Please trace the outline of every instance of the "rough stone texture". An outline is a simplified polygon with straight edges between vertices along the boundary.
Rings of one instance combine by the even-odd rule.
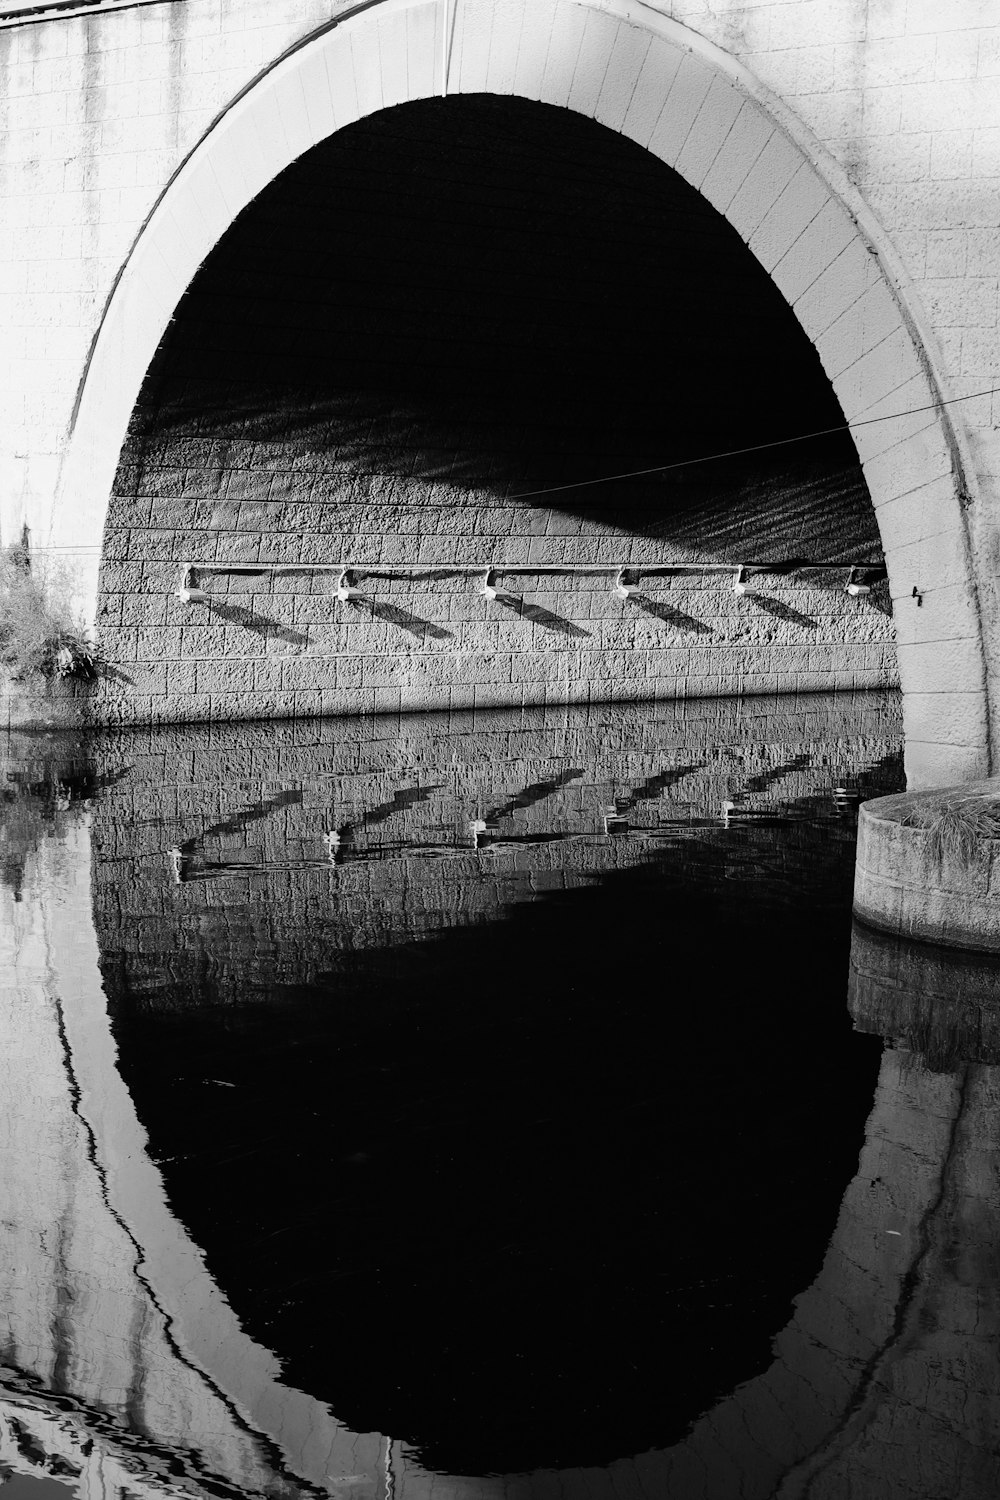
[[[948,6],[793,3],[649,8],[633,26],[611,10],[552,4],[494,7],[463,0],[458,9],[448,86],[466,92],[518,93],[590,113],[676,166],[749,242],[819,349],[855,436],[880,519],[901,634],[920,647],[948,640],[960,647],[963,676],[976,680],[959,734],[941,734],[952,694],[937,714],[918,714],[907,743],[911,774],[924,781],[986,772],[991,765],[983,674],[997,637],[996,445],[991,397],[953,407],[954,431],[934,412],[863,428],[871,418],[934,404],[934,366],[949,399],[991,386],[997,307],[994,138],[1000,129],[996,21],[974,0]],[[296,54],[238,104],[178,176],[122,272],[129,249],[168,179],[220,111],[276,57],[330,18],[329,6],[189,1],[3,27],[5,193],[5,343],[12,377],[3,394],[5,536],[25,517],[50,544],[75,549],[87,597],[95,598],[98,532],[128,416],[155,345],[201,259],[245,204],[294,157],[358,115],[441,90],[441,6],[373,9]],[[906,695],[924,693],[922,649],[901,674]],[[115,284],[74,421],[81,371]],[[70,427],[74,433],[54,510],[58,473]],[[922,608],[906,603],[914,586],[923,592]],[[941,481],[928,515],[925,491]]]
[[[816,696],[780,705],[725,700],[637,709],[609,706],[305,723],[130,731],[96,742],[90,754],[110,788],[98,801],[95,822],[95,905],[108,984],[165,971],[171,975],[171,1004],[197,992],[204,935],[207,931],[219,998],[243,996],[249,955],[263,978],[302,978],[349,961],[353,950],[410,940],[426,932],[493,919],[512,889],[584,885],[595,873],[643,860],[643,844],[607,833],[606,814],[616,811],[654,836],[693,824],[706,839],[722,828],[723,802],[737,804],[733,817],[817,798],[829,801],[837,784],[873,791],[899,777],[898,699],[865,693],[854,699]],[[836,862],[812,876],[783,830],[783,863],[762,886],[771,894],[810,881],[822,892]],[[724,878],[691,847],[688,874],[693,881]],[[492,852],[478,852],[471,823],[496,823]],[[574,837],[525,849],[517,840],[554,833]],[[552,759],[571,767],[564,779],[552,781]],[[341,841],[334,861],[326,835],[340,830]],[[748,900],[761,872],[753,865]]]
[[[794,451],[549,494],[547,488],[838,425],[843,419],[810,344],[733,229],[649,153],[568,112],[482,95],[391,110],[340,132],[289,171],[243,213],[193,282],[145,383],[109,507],[100,613],[102,646],[117,674],[94,703],[106,717],[192,719],[309,712],[601,699],[885,686],[895,681],[888,589],[854,600],[843,593],[848,569],[755,574],[747,597],[733,597],[733,574],[649,577],[627,602],[613,592],[615,564],[881,561],[876,521],[851,444],[828,438]],[[303,565],[276,576],[201,575],[212,603],[182,605],[174,598],[181,562]],[[503,564],[604,565],[604,574],[505,574]],[[337,574],[308,569],[351,562],[358,594],[345,605],[332,599]],[[757,349],[767,340],[775,367],[767,386],[755,380]],[[497,564],[495,602],[481,598],[486,567]],[[480,574],[448,576],[447,565],[480,563]],[[670,272],[656,296],[648,288],[663,266]]]
[[[941,855],[927,825],[946,800],[966,797],[996,799],[1000,793],[1000,781],[967,784],[932,794],[906,794],[877,799],[861,809],[855,887],[855,912],[877,928],[906,937],[977,950],[1000,951],[1000,839],[975,834],[968,859],[947,849]]]

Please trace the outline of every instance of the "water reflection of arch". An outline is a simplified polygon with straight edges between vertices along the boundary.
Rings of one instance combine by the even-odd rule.
[[[979,1026],[973,1063],[962,1062],[962,1027],[953,1028],[949,1071],[932,1071],[901,1046],[885,1051],[858,1172],[848,1188],[823,1266],[776,1341],[774,1363],[697,1422],[683,1443],[611,1466],[611,1483],[641,1496],[839,1496],[848,1482],[865,1495],[918,1495],[930,1444],[940,1493],[993,1496],[997,1477],[994,1349],[998,1318],[991,1282],[997,1187],[992,1147],[1000,1096],[995,1068],[982,1052]],[[21,1014],[23,1055],[10,1057],[14,1074],[30,1057],[38,1080],[46,1025],[53,1068],[42,1090],[49,1119],[68,1108],[80,1130],[62,1138],[84,1154],[77,1164],[90,1181],[86,1212],[103,1219],[104,1276],[114,1263],[116,1233],[135,1254],[134,1306],[145,1306],[147,1348],[153,1350],[157,1307],[176,1333],[176,1347],[162,1349],[173,1386],[173,1406],[147,1384],[143,1421],[168,1423],[133,1449],[114,1432],[103,1435],[106,1468],[143,1464],[145,1488],[158,1489],[156,1462],[165,1445],[183,1453],[187,1445],[177,1383],[187,1382],[202,1416],[199,1442],[212,1435],[212,1470],[248,1493],[337,1488],[336,1477],[379,1476],[379,1445],[340,1430],[321,1405],[279,1385],[274,1357],[244,1337],[194,1247],[172,1217],[117,1070],[96,968],[97,944],[81,920],[89,914],[89,850],[85,827],[75,827],[60,850],[43,849],[47,878],[63,890],[69,920],[46,926],[39,910],[22,909],[15,934],[22,997],[35,1014]],[[858,1021],[874,1021],[873,989],[889,992],[889,1033],[913,1044],[900,1008],[906,998],[919,1018],[923,1002],[912,983],[928,973],[927,994],[942,993],[939,964],[915,963],[901,946],[856,932],[852,1004]],[[79,1393],[88,1380],[115,1390],[115,1362],[97,1370],[74,1334],[40,1374],[100,1440],[101,1394],[89,1414]],[[547,1479],[455,1480],[462,1500],[530,1500],[549,1492]],[[39,1441],[60,1441],[43,1390],[8,1384],[7,1417],[29,1405]],[[418,1500],[430,1477],[403,1462],[397,1464],[397,1495]],[[552,1494],[609,1482],[596,1472],[567,1471],[552,1479]],[[54,1291],[73,1291],[64,1272],[74,1264],[71,1234],[63,1234]],[[980,1010],[997,1001],[984,969],[972,975],[970,994]],[[38,1022],[43,997],[62,996],[62,1007]],[[197,1465],[185,1481],[198,1492]],[[55,1328],[47,1309],[37,1327]],[[22,1132],[38,1121],[23,1112]]]
[[[284,1496],[331,1493],[339,1481],[381,1476],[385,1451],[381,1438],[347,1433],[321,1404],[281,1384],[277,1358],[247,1337],[168,1204],[143,1131],[118,1072],[98,965],[98,947],[90,912],[91,853],[88,822],[77,816],[65,822],[60,843],[43,839],[36,853],[38,884],[15,903],[4,886],[1,962],[15,982],[4,990],[4,1084],[9,1107],[4,1132],[6,1211],[3,1229],[6,1322],[0,1390],[0,1459],[29,1472],[75,1475],[87,1494],[125,1491]]]

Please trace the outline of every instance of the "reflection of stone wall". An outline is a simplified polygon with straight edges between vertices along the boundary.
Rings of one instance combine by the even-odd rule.
[[[678,834],[674,863],[679,879],[743,883],[747,894],[774,895],[806,880],[843,900],[841,883],[852,856],[853,827],[834,818],[832,788],[841,783],[871,791],[897,782],[899,733],[895,699],[862,694],[855,698],[665,704],[655,714],[633,708],[344,721],[130,733],[101,743],[102,777],[116,782],[96,804],[94,893],[105,973],[138,994],[163,971],[172,976],[172,1004],[207,978],[221,996],[242,992],[249,964],[259,983],[301,981],[350,961],[350,952],[497,918],[506,904],[533,889],[567,887],[645,860],[654,841]],[[815,803],[830,810],[829,857],[818,860],[792,827],[775,836],[754,824],[752,862],[736,824],[747,814]],[[625,840],[605,831],[610,811],[639,835]],[[734,850],[730,867],[711,852],[721,842]],[[723,803],[734,803],[729,834],[722,829]],[[491,826],[476,837],[470,825],[477,820]],[[339,831],[333,854],[326,835]]]
[[[852,935],[849,1005],[857,1029],[890,1038],[895,1045],[920,1055],[924,1065],[938,1071],[950,1071],[966,1061],[1000,1065],[1000,967],[974,952],[913,942],[855,923]]]
[[[623,1493],[645,1497],[684,1496],[686,1500],[907,1500],[959,1495],[964,1500],[994,1500],[1000,1486],[1000,1405],[997,1400],[996,1350],[1000,1321],[997,1293],[998,1178],[996,1149],[1000,1104],[999,1070],[974,1065],[947,1076],[928,1072],[909,1054],[886,1050],[856,1177],[848,1187],[824,1263],[814,1283],[797,1298],[794,1317],[774,1341],[775,1361],[763,1376],[748,1382],[699,1421],[682,1444],[612,1466]],[[515,1489],[516,1500],[531,1500],[532,1491]]]
[[[245,1337],[165,1206],[157,1219],[162,1189],[114,1066],[90,913],[90,845],[83,815],[66,813],[56,839],[48,832],[31,853],[19,900],[0,882],[0,1256],[0,1463],[36,1477],[57,1475],[78,1486],[81,1500],[125,1500],[137,1496],[290,1497],[326,1488],[325,1479],[366,1470],[377,1483],[380,1439],[346,1433],[320,1404],[279,1386],[274,1356]]]

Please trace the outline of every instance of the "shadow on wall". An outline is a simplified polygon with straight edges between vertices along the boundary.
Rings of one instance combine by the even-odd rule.
[[[153,525],[212,525],[264,532],[285,507],[281,525],[350,534],[394,529],[406,510],[446,509],[453,533],[658,536],[677,557],[767,560],[807,548],[813,561],[877,559],[878,535],[853,445],[843,434],[763,454],[537,497],[532,492],[839,427],[844,420],[817,357],[775,287],[722,217],[658,159],[596,123],[540,103],[465,95],[385,110],[336,134],[295,163],[247,208],[211,255],[182,302],[145,383],[116,482],[116,497],[151,500]]]

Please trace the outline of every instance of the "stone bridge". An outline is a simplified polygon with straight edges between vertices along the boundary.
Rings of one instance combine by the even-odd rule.
[[[87,712],[106,723],[833,689],[902,683],[911,785],[959,780],[996,770],[998,664],[996,395],[1000,148],[1000,25],[982,0],[718,0],[131,0],[6,5],[0,14],[4,386],[0,392],[0,527],[7,546],[28,533],[34,566],[74,597],[97,630],[107,668]]]

